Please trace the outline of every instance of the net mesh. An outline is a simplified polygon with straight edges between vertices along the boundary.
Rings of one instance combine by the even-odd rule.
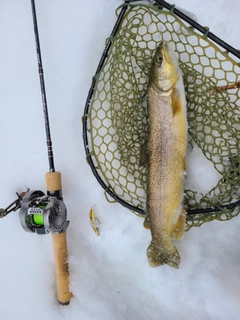
[[[147,124],[146,111],[146,94],[149,71],[156,46],[163,40],[168,41],[177,54],[183,74],[187,103],[189,131],[189,145],[194,144],[201,149],[202,154],[212,163],[220,178],[216,186],[205,194],[201,194],[196,190],[185,190],[185,206],[187,210],[210,207],[221,207],[239,199],[240,175],[240,158],[239,154],[240,128],[240,103],[239,90],[235,89],[227,91],[214,92],[214,88],[239,81],[240,67],[233,57],[209,40],[206,35],[202,35],[178,18],[174,13],[155,6],[143,4],[130,4],[115,37],[107,40],[111,42],[111,47],[108,55],[100,71],[95,77],[96,83],[87,116],[88,122],[88,131],[92,159],[98,174],[111,191],[126,202],[137,208],[145,210],[146,194],[146,168],[139,165],[140,151],[146,137]],[[218,212],[209,214],[187,215],[186,229],[214,219],[221,220],[227,220],[239,214],[239,207],[222,209]]]

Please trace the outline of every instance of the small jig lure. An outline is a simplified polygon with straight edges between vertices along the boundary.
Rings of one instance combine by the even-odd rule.
[[[89,213],[89,214],[91,225],[96,235],[99,236],[100,234],[100,230],[99,226],[100,224],[100,220],[95,216],[95,212],[93,208],[92,207]]]

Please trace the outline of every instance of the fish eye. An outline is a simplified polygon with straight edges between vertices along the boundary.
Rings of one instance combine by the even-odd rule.
[[[160,55],[157,55],[155,60],[157,64],[161,65],[163,60],[163,59],[162,55],[158,54]]]

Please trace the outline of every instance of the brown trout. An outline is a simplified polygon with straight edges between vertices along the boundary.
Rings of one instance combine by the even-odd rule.
[[[148,99],[147,111],[148,115],[147,158],[148,177],[147,180],[147,202],[146,207],[147,215],[145,223],[151,230],[152,240],[150,245],[147,250],[147,254],[150,266],[155,267],[165,264],[178,268],[180,261],[180,256],[176,247],[173,243],[173,240],[179,240],[183,237],[186,213],[183,207],[184,186],[186,167],[187,131],[187,122],[186,105],[183,81],[181,73],[175,53],[169,46],[167,42],[162,42],[158,47],[154,56],[150,72],[149,82],[147,95]]]

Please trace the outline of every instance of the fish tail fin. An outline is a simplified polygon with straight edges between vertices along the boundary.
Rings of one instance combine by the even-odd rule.
[[[168,264],[170,266],[178,269],[180,262],[180,256],[175,246],[173,252],[169,251],[164,251],[160,249],[155,245],[152,243],[148,246],[147,253],[149,264],[152,267],[157,267],[164,264]]]

